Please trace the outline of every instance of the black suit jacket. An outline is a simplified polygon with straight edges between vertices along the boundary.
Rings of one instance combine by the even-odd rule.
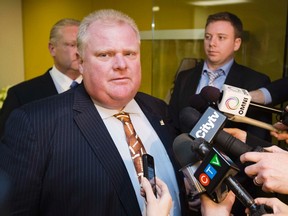
[[[112,216],[119,215],[141,215],[136,196],[127,171],[120,155],[111,137],[94,105],[82,84],[77,88],[43,100],[27,104],[13,112],[7,122],[4,136],[0,145],[0,168],[12,176],[15,181],[15,188],[12,201],[12,210],[15,215],[25,215],[30,216],[43,215],[47,216],[94,215]],[[169,155],[171,156],[172,143],[174,138],[173,127],[170,127],[167,106],[163,101],[139,92],[135,99],[143,111],[163,143]],[[166,125],[160,125],[160,120],[164,121]],[[182,177],[177,175],[180,182]],[[175,161],[170,157],[172,163]]]
[[[179,119],[179,114],[181,110],[185,107],[190,106],[189,101],[192,95],[196,94],[197,87],[200,80],[204,62],[196,66],[195,68],[180,72],[175,81],[174,86],[173,92],[169,104],[171,113],[175,122],[177,122],[178,128],[180,124]],[[225,81],[225,85],[226,84],[245,89],[249,91],[254,90],[267,85],[270,83],[270,78],[266,75],[262,74],[242,65],[237,64],[234,60],[234,62]],[[236,127],[252,133],[260,138],[270,140],[271,138],[269,131],[260,128],[239,123],[227,122],[225,127]],[[246,116],[271,124],[272,120],[272,115],[252,108],[249,108]]]
[[[49,72],[51,69],[50,67],[46,73],[33,79],[22,82],[8,89],[8,92],[2,108],[0,110],[0,138],[3,133],[5,123],[10,114],[14,109],[30,102],[54,95],[58,93]]]

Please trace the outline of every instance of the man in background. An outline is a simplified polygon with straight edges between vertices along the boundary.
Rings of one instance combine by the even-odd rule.
[[[224,83],[226,84],[245,89],[249,91],[265,86],[270,83],[270,79],[268,76],[237,63],[234,58],[235,52],[239,50],[242,42],[243,32],[243,26],[241,20],[234,14],[227,12],[220,12],[209,16],[206,22],[204,40],[204,47],[206,58],[204,62],[197,65],[195,68],[180,72],[175,81],[174,88],[169,105],[173,114],[173,118],[179,123],[179,114],[184,107],[191,106],[191,102],[190,98],[195,94],[199,94],[201,92],[202,88],[208,85],[221,89]],[[250,126],[246,124],[239,123],[227,122],[225,127],[235,127],[252,133],[260,138],[269,140],[271,139],[269,131],[254,126]],[[257,120],[271,124],[272,116],[264,112],[259,112],[258,110],[248,109],[247,116]]]
[[[209,85],[217,88],[221,90],[223,84],[226,84],[245,89],[249,91],[254,90],[267,85],[270,83],[270,78],[266,75],[239,64],[235,60],[235,52],[238,51],[241,45],[243,36],[243,26],[241,20],[234,14],[227,12],[219,12],[208,16],[205,28],[204,43],[204,47],[206,58],[204,62],[199,64],[194,68],[180,72],[175,80],[174,87],[169,104],[173,119],[180,129],[179,114],[184,107],[193,106],[191,103],[197,104],[199,101],[191,101],[192,96],[201,92],[202,88]],[[224,128],[234,127],[247,131],[262,139],[271,140],[270,132],[267,130],[241,123],[230,122],[228,120]],[[262,195],[261,189],[257,189],[251,180],[241,171],[238,175],[240,183],[250,192],[252,196],[256,196]],[[257,120],[271,124],[272,122],[272,115],[264,112],[248,108],[247,116]],[[233,214],[237,215],[240,211],[237,209],[244,206],[237,200]],[[238,158],[231,158],[237,163],[242,166]],[[258,145],[258,143],[246,143],[252,145]]]
[[[49,69],[46,73],[30,80],[22,82],[10,88],[9,89],[5,100],[3,106],[0,111],[0,138],[4,131],[5,123],[11,112],[16,108],[24,104],[50,96],[61,93],[69,89],[74,80],[79,83],[83,80],[78,69],[78,64],[76,55],[77,49],[77,43],[76,43],[78,28],[80,24],[80,21],[73,19],[61,19],[52,28],[50,32],[50,36],[48,45],[49,51],[53,59],[54,63],[53,67]]]

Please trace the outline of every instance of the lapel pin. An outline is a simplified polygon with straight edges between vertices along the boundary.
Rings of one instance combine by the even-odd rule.
[[[160,120],[160,125],[163,125],[161,126],[165,125],[164,121],[162,120]]]

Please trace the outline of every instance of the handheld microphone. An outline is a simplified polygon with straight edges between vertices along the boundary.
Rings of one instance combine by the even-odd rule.
[[[193,142],[189,136],[185,133],[183,133],[176,137],[173,143],[173,147],[174,155],[179,164],[181,168],[180,171],[182,171],[184,175],[187,179],[190,187],[190,195],[192,199],[197,198],[198,198],[200,194],[206,192],[205,188],[202,186],[194,176],[194,174],[201,162],[197,153],[191,151],[191,146]]]
[[[232,190],[236,196],[242,203],[246,207],[250,209],[251,215],[255,216],[266,213],[265,209],[263,205],[260,206],[256,205],[252,197],[241,185],[237,180],[232,177],[238,173],[239,169],[238,168],[229,157],[215,149],[210,147],[205,140],[201,138],[193,140],[187,134],[183,133],[176,138],[173,143],[173,148],[175,156],[182,168],[180,169],[188,180],[189,186],[194,189],[192,192],[194,197],[198,198],[199,195],[206,192],[214,202],[221,202],[227,196],[228,188]]]
[[[233,191],[239,201],[246,207],[250,209],[250,215],[256,216],[257,215],[262,215],[268,212],[271,212],[271,209],[265,208],[265,205],[257,205],[252,197],[238,181],[234,177],[239,171],[239,169],[227,155],[223,154],[213,147],[209,151],[209,147],[204,141],[199,146],[199,142],[197,142],[192,146],[192,150],[200,151],[203,157],[202,162],[194,174],[196,178],[205,189],[209,196],[213,199],[218,188],[222,187],[223,185],[227,185],[229,189]],[[203,146],[205,147],[203,152]]]
[[[200,95],[204,98],[209,102],[214,103],[219,103],[218,107],[220,111],[236,115],[245,116],[246,113],[250,106],[257,109],[270,113],[281,114],[282,116],[283,111],[280,110],[272,107],[263,106],[263,105],[251,102],[251,97],[248,91],[244,89],[225,84],[224,84],[222,88],[222,92],[217,88],[210,86],[206,86],[201,90]]]
[[[192,140],[185,132],[176,137],[173,143],[173,149],[176,159],[180,165],[181,169],[180,170],[188,180],[188,183],[190,187],[190,192],[192,196],[192,199],[197,198],[203,193],[207,192],[206,191],[205,187],[198,181],[194,175],[197,169],[202,161],[199,154],[200,150],[197,152],[192,150],[194,145],[198,146],[202,146],[201,150],[203,155],[205,151],[210,151],[210,146],[208,150],[204,148],[209,146],[207,145],[204,146],[200,144],[206,141],[202,140],[204,139],[200,139]],[[226,185],[222,185],[221,187],[210,189],[209,194],[212,199],[216,202],[220,202],[225,199],[228,192],[228,189]]]
[[[264,151],[262,147],[258,146],[254,148],[239,140],[234,137],[228,133],[222,130],[222,128],[226,121],[227,117],[220,112],[209,107],[202,116],[197,110],[191,107],[185,107],[180,113],[180,119],[185,119],[185,121],[180,124],[186,124],[185,128],[187,129],[190,128],[190,131],[187,131],[191,137],[195,138],[203,138],[208,142],[213,144],[216,148],[224,152],[231,157],[231,156],[238,157],[244,153],[252,151]]]
[[[209,106],[218,109],[225,114],[228,118],[228,120],[236,122],[243,123],[251,125],[265,129],[271,131],[277,131],[277,129],[270,124],[265,123],[245,116],[247,112],[250,102],[251,98],[248,92],[244,89],[238,88],[233,86],[225,85],[224,83],[222,93],[220,93],[219,89],[211,86],[207,86],[203,88],[197,98],[195,96],[191,97],[190,103],[192,107],[194,107],[201,112]],[[198,99],[202,97],[200,105],[196,99]],[[203,102],[205,100],[206,104]]]

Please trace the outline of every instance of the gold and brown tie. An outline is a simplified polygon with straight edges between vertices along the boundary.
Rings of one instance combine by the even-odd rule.
[[[146,153],[144,146],[142,142],[136,133],[131,121],[129,114],[124,112],[120,112],[120,113],[114,115],[115,117],[123,123],[125,133],[131,156],[132,159],[136,170],[139,182],[141,182],[141,176],[143,176],[143,168],[142,155]]]

